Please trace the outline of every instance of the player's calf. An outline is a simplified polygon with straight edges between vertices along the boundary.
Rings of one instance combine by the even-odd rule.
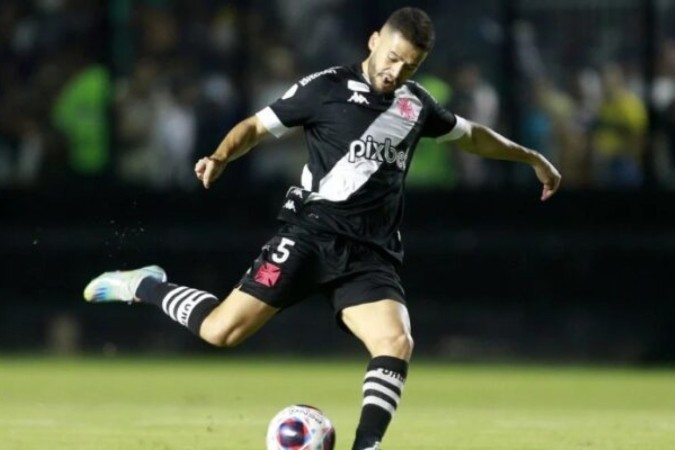
[[[140,302],[153,304],[158,307],[173,320],[186,327],[199,337],[202,323],[217,306],[220,302],[216,296],[206,291],[159,281],[151,278],[145,278],[140,284],[136,292],[136,296]]]
[[[149,266],[139,269],[127,271],[106,272],[93,279],[85,289],[84,294],[85,300],[96,303],[117,301],[149,303],[160,308],[173,320],[186,327],[198,336],[203,320],[216,308],[220,302],[214,295],[205,291],[177,285],[166,282],[166,273],[159,266]]]
[[[352,450],[376,450],[380,448],[380,444],[400,402],[408,370],[408,364],[406,360],[389,356],[380,356],[372,358],[369,363],[363,383],[363,399],[361,413]]]

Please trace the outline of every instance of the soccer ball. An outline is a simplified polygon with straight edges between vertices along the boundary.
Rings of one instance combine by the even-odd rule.
[[[336,438],[335,430],[331,422],[320,409],[307,405],[292,405],[285,408],[275,415],[269,424],[267,434],[267,450],[334,450]]]

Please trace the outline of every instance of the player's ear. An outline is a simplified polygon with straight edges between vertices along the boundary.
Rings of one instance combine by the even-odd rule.
[[[377,46],[379,42],[380,36],[380,32],[376,31],[371,34],[371,35],[368,42],[368,47],[371,52],[374,51]]]

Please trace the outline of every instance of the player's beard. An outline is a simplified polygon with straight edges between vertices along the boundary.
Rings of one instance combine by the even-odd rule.
[[[396,80],[389,86],[384,86],[380,77],[378,77],[378,71],[373,58],[368,60],[367,69],[368,73],[367,74],[372,87],[377,93],[385,94],[393,92],[399,87]]]

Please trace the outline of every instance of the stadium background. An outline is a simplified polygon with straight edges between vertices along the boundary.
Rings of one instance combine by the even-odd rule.
[[[265,144],[232,165],[212,191],[201,191],[191,173],[196,157],[209,154],[232,124],[274,99],[299,77],[324,67],[356,61],[365,56],[367,37],[401,1],[336,0],[167,1],[3,0],[0,4],[0,248],[3,264],[0,287],[0,351],[13,352],[94,353],[210,353],[211,349],[149,307],[93,306],[83,303],[80,290],[97,272],[155,262],[164,266],[173,280],[225,295],[276,227],[274,218],[287,185],[296,182],[304,156],[301,135]],[[491,126],[549,156],[563,172],[562,191],[546,205],[538,201],[539,188],[533,175],[523,167],[473,158],[427,144],[420,148],[410,177],[403,234],[408,252],[402,276],[407,288],[418,354],[449,360],[615,361],[642,365],[675,361],[674,250],[675,118],[675,5],[670,0],[475,0],[471,2],[414,1],[432,14],[437,28],[437,45],[417,77],[439,100],[466,117]],[[240,349],[239,353],[353,354],[361,349],[332,325],[328,306],[314,300],[282,315]]]

